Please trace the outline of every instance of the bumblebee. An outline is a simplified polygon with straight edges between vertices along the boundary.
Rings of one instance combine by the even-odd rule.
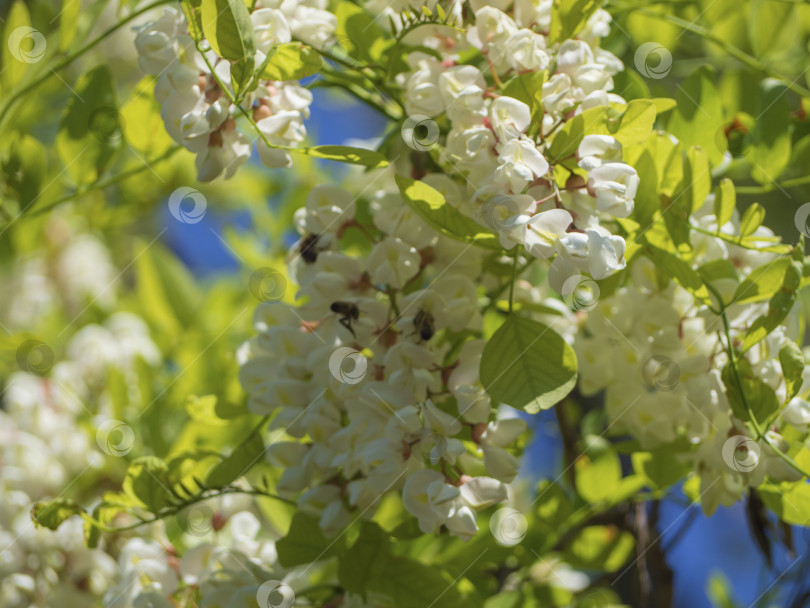
[[[299,247],[299,254],[306,264],[313,264],[317,259],[319,251],[317,246],[321,235],[313,234],[307,234],[301,239]]]
[[[351,302],[339,301],[331,303],[330,308],[332,312],[342,315],[339,319],[339,322],[356,337],[355,331],[352,326],[352,321],[355,321],[359,319],[359,309],[357,305]]]
[[[427,341],[431,339],[435,333],[434,320],[432,314],[423,310],[419,310],[415,316],[413,322],[415,329],[415,333],[419,334],[421,341]]]

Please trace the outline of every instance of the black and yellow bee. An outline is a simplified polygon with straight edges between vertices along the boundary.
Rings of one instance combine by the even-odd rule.
[[[352,326],[352,321],[355,321],[359,319],[359,309],[357,305],[353,303],[344,301],[336,301],[331,304],[330,308],[332,312],[342,315],[338,321],[356,337],[355,331]]]
[[[432,314],[423,310],[419,310],[415,316],[413,322],[415,329],[415,333],[419,334],[421,341],[427,341],[431,339],[435,333],[434,320]]]

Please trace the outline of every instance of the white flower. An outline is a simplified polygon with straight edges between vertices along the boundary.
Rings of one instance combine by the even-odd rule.
[[[613,88],[613,81],[609,72],[604,65],[597,63],[589,63],[579,67],[573,75],[572,80],[573,84],[581,89],[586,95],[599,90],[609,90]]]
[[[782,417],[787,423],[803,432],[807,429],[810,424],[810,403],[802,398],[795,397],[788,402],[782,412]]]
[[[448,135],[446,143],[441,152],[441,161],[457,167],[459,170],[471,172],[469,178],[474,184],[486,183],[496,164],[496,155],[494,150],[496,142],[492,130],[482,125],[460,130],[452,129]]]
[[[507,492],[505,484],[499,480],[487,477],[475,477],[460,486],[460,494],[462,499],[471,507],[478,510],[483,509],[507,499]]]
[[[249,159],[251,148],[250,140],[234,128],[224,128],[218,131],[219,135],[213,143],[209,143],[207,149],[196,157],[195,162],[198,173],[198,180],[204,182],[211,181],[224,172],[226,179],[234,175],[237,169]]]
[[[506,142],[517,138],[525,132],[531,123],[531,113],[528,105],[516,99],[506,96],[502,96],[492,102],[490,110],[490,118],[493,129],[500,142]]]
[[[387,238],[373,247],[368,257],[368,269],[372,280],[375,284],[386,285],[396,289],[400,289],[419,272],[420,264],[420,257],[418,251],[397,238]]]
[[[575,100],[571,92],[572,83],[570,77],[564,73],[555,73],[547,82],[543,84],[542,91],[542,100],[544,109],[553,114],[560,114],[574,105]]]
[[[332,233],[336,232],[346,223],[352,220],[355,212],[354,197],[348,192],[340,187],[325,184],[314,187],[307,196],[303,225],[301,227],[306,232],[312,234]]]
[[[537,149],[532,141],[524,137],[517,139],[512,139],[500,147],[498,160],[500,164],[495,173],[496,182],[508,185],[512,192],[517,193],[522,192],[527,185],[535,179],[542,176],[548,171],[549,165],[545,158]]]
[[[408,79],[405,90],[405,108],[409,115],[425,115],[429,117],[436,116],[444,111],[446,102],[443,98],[439,85],[439,77],[442,72],[441,64],[433,58],[420,53],[416,53],[408,59],[410,64],[420,66],[412,72]]]
[[[443,483],[443,476],[437,471],[426,469],[422,469],[411,474],[405,482],[402,492],[403,505],[407,511],[418,519],[420,530],[427,534],[433,533],[435,529],[440,522],[441,518],[434,510],[429,495],[429,489],[434,482]]]
[[[562,43],[558,51],[557,60],[557,71],[567,75],[574,81],[577,70],[583,66],[594,62],[594,56],[588,44],[582,41],[570,39]]]
[[[484,460],[484,465],[489,475],[497,480],[507,483],[512,482],[517,475],[519,468],[519,460],[513,455],[506,450],[500,447],[484,445],[482,448]]]
[[[471,123],[486,114],[483,95],[486,88],[486,83],[479,69],[473,66],[462,65],[452,67],[441,73],[438,78],[438,88],[442,102],[450,119],[456,126],[460,123]]]
[[[335,15],[328,11],[321,8],[314,8],[301,3],[295,9],[293,18],[288,17],[292,32],[296,38],[317,48],[322,48],[335,32],[337,25],[337,19]]]
[[[175,8],[165,7],[162,16],[157,20],[150,22],[139,28],[135,40],[135,45],[139,55],[139,64],[142,70],[147,73],[157,75],[164,71],[177,57],[177,47],[175,41],[178,30],[183,22],[182,15]]]
[[[624,254],[626,245],[623,238],[611,234],[602,227],[587,228],[584,233],[568,233],[557,241],[557,256],[554,260],[549,270],[549,281],[552,288],[561,293],[565,282],[568,278],[578,273],[587,272],[595,279],[603,279],[608,277],[618,270],[623,269],[626,264]]]
[[[578,162],[579,166],[589,172],[605,163],[616,162],[620,162],[622,158],[622,148],[621,143],[612,136],[592,134],[584,137],[577,151]]]
[[[589,172],[588,189],[595,195],[597,202],[597,209],[620,218],[627,217],[633,212],[634,200],[640,181],[635,169],[623,163],[613,162],[596,167]]]
[[[263,8],[254,11],[251,15],[251,20],[253,24],[254,34],[256,49],[266,55],[275,45],[290,42],[292,38],[289,26],[286,19],[281,11],[270,8]]]
[[[538,71],[546,69],[550,62],[550,57],[546,49],[545,38],[529,29],[521,29],[510,36],[506,42],[506,60],[512,68],[519,71]]]
[[[536,257],[547,259],[553,256],[556,250],[557,241],[566,234],[569,227],[574,222],[570,213],[563,209],[552,209],[535,214],[528,222],[524,245],[529,253]]]
[[[503,12],[493,7],[485,6],[476,12],[476,26],[468,31],[468,39],[471,44],[483,52],[490,54],[490,59],[497,65],[505,65],[506,42],[518,29],[513,20]]]

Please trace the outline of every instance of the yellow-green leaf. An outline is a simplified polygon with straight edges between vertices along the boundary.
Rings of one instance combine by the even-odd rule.
[[[574,387],[577,377],[577,359],[572,347],[553,329],[534,320],[510,314],[486,345],[483,352],[480,368],[481,383],[494,400],[531,413],[552,407],[566,397]]]
[[[245,58],[253,57],[255,50],[254,32],[250,14],[243,0],[202,0],[200,10],[202,29],[210,45],[219,56],[230,61],[238,61]]]

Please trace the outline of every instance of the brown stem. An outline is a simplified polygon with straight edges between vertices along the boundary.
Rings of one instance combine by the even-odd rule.
[[[575,488],[576,476],[574,464],[577,458],[578,454],[576,447],[577,440],[576,431],[568,417],[569,402],[566,399],[555,406],[554,409],[560,431],[563,447],[563,467],[566,472],[571,486]]]
[[[651,501],[649,516],[648,534],[658,535],[649,547],[646,556],[646,566],[651,585],[650,603],[641,605],[658,608],[673,608],[674,582],[673,572],[666,561],[666,556],[661,544],[661,539],[658,531],[658,525],[660,510],[660,501]]]

